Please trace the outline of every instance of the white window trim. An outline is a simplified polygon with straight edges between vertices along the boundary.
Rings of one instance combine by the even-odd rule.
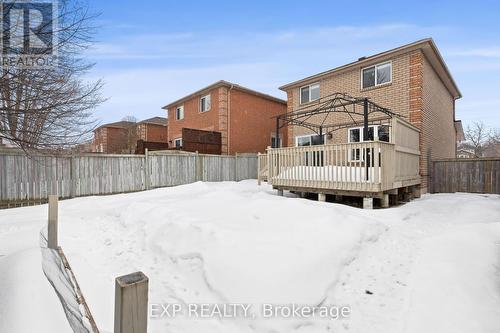
[[[348,139],[348,143],[361,143],[365,142],[364,139],[364,126],[360,126],[362,127],[354,127],[348,128],[347,135]],[[391,140],[391,127],[387,124],[382,124],[380,125],[369,125],[369,127],[373,127],[374,129],[374,139],[378,140],[379,136],[379,128],[382,126],[389,126],[389,143]],[[351,142],[351,140],[350,131],[354,129],[359,129],[360,131],[360,141],[358,142]],[[360,159],[352,159],[352,150],[356,148],[353,148],[349,150],[349,157],[348,155],[349,162],[363,162],[364,158],[363,154],[360,153]]]
[[[311,86],[319,85],[318,86],[318,88],[320,92],[320,96],[321,96],[321,87],[320,82],[317,82],[313,83],[299,87],[299,100],[300,104],[306,104],[317,100],[321,97],[318,98],[313,100],[311,100]],[[307,102],[303,102],[302,99],[302,95],[301,90],[306,87],[309,87],[309,101]]]
[[[204,113],[210,111],[211,109],[211,96],[212,95],[209,94],[205,95],[201,97],[200,96],[199,103],[199,111],[200,113]],[[207,109],[203,111],[201,108],[202,104],[201,101],[203,100],[201,99],[208,98],[206,97],[210,98],[210,107]],[[206,106],[206,102],[205,100],[205,104]]]
[[[300,138],[316,136],[318,134],[309,134],[307,135],[303,135],[295,136],[295,146],[298,147],[298,139]],[[325,143],[326,141],[326,134],[323,134],[323,139]],[[312,144],[312,141],[311,142]]]
[[[177,142],[181,141],[180,142],[180,146],[178,147],[182,147],[183,142],[182,138],[178,138],[174,139],[174,148],[177,148]]]
[[[360,75],[360,86],[361,90],[369,89],[382,86],[391,84],[392,82],[393,71],[392,60],[388,61],[368,66],[361,68]],[[387,65],[385,64],[390,64],[390,80],[387,82],[381,84],[377,84],[377,68],[378,66]],[[363,85],[363,71],[366,69],[372,68],[373,66],[375,69],[375,85],[373,86],[368,87],[364,88]]]
[[[183,105],[176,107],[174,113],[175,111],[175,120],[180,120],[184,119],[184,105]],[[182,118],[178,118],[177,110],[180,109],[182,110]]]

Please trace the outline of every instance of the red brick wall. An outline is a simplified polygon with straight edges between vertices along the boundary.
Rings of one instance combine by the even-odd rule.
[[[149,142],[168,142],[168,127],[166,126],[146,123],[138,124],[138,140],[143,140]]]
[[[221,132],[222,140],[222,154],[251,153],[264,152],[267,147],[271,145],[271,136],[275,131],[275,120],[271,117],[286,112],[286,105],[236,89],[230,89],[226,87],[219,87],[211,90],[211,110],[203,113],[199,112],[199,99],[206,94],[201,94],[179,105],[184,105],[184,120],[175,120],[175,110],[178,105],[170,107],[168,111],[169,124],[168,129],[168,136],[169,146],[173,148],[175,139],[182,137],[182,128],[188,128]],[[287,141],[287,131],[283,129],[280,134],[285,145]]]
[[[209,111],[201,113],[199,110],[199,99],[207,94],[200,95],[192,98],[179,105],[173,106],[168,109],[168,117],[169,121],[168,130],[168,136],[169,146],[173,148],[175,139],[182,137],[182,128],[189,128],[212,131],[219,131],[218,124],[218,89],[214,89],[210,92],[211,98],[211,108]],[[184,105],[184,119],[180,120],[175,120],[175,114],[176,108],[181,105]]]
[[[106,153],[111,154],[128,153],[129,151],[127,144],[127,135],[128,133],[126,129],[111,127],[102,127],[94,132],[94,139],[92,145],[92,151]]]
[[[233,89],[229,93],[229,103],[230,111],[229,115],[230,131],[228,146],[229,146],[229,154],[242,153],[255,153],[259,152],[263,153],[267,147],[271,145],[271,135],[276,132],[276,121],[273,117],[280,114],[286,113],[287,105],[238,90]],[[286,144],[288,135],[287,130],[282,127],[280,134],[282,143]]]

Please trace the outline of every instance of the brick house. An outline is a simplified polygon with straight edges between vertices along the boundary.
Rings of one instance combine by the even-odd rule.
[[[123,121],[111,123],[102,125],[94,130],[94,137],[92,143],[92,152],[115,154],[124,153],[129,152],[128,147],[129,137],[132,130],[136,126],[135,122]]]
[[[401,116],[420,130],[420,173],[422,191],[426,191],[428,179],[428,160],[439,158],[455,158],[457,151],[457,139],[463,136],[461,124],[455,117],[455,100],[461,98],[461,94],[435,44],[432,39],[425,39],[368,57],[363,57],[356,61],[285,85],[279,88],[287,93],[288,105],[288,113],[312,105],[322,98],[335,93],[345,93],[352,96],[367,98]],[[362,131],[359,124],[353,124],[351,128],[340,129],[325,139],[326,143],[363,142]],[[288,146],[303,146],[312,144],[312,131],[301,126],[292,125],[288,127]],[[351,122],[350,115],[339,113],[329,121],[341,124]],[[382,129],[387,130],[383,126],[371,124],[370,128],[375,137],[383,138]]]
[[[182,98],[172,102],[162,108],[167,110],[169,122],[168,141],[171,148],[179,148],[183,146],[183,129],[192,129],[220,133],[221,147],[220,151],[224,155],[232,155],[238,153],[251,153],[264,152],[267,147],[273,145],[272,141],[275,134],[275,128],[272,118],[287,111],[286,101],[225,81],[219,81]],[[284,130],[279,135],[286,140],[288,133]]]
[[[138,122],[137,125],[137,140],[141,140],[149,142],[153,142],[168,143],[168,119],[163,117],[154,117]]]
[[[168,138],[168,132],[167,119],[160,117],[154,117],[138,122],[122,121],[105,124],[94,130],[94,137],[91,146],[92,152],[115,154],[134,153],[136,148],[138,139],[149,142],[159,142],[166,143]]]

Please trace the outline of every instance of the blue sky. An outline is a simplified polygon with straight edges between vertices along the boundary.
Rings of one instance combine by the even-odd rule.
[[[92,11],[99,12],[97,43],[86,55],[97,64],[90,74],[91,78],[102,78],[105,82],[104,96],[110,99],[96,110],[95,117],[104,122],[119,120],[126,115],[133,115],[140,119],[153,116],[165,116],[161,106],[220,79],[231,81],[279,97],[286,97],[277,86],[356,60],[362,56],[373,54],[426,37],[433,37],[464,97],[457,102],[457,117],[465,122],[482,121],[491,127],[500,128],[500,27],[499,23],[500,3],[493,1],[431,1],[427,2],[377,1],[350,3],[346,1],[201,1],[118,1],[88,0]]]

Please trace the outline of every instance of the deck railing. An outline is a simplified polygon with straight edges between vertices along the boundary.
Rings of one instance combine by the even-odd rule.
[[[355,143],[330,144],[300,147],[276,148],[269,148],[266,154],[259,154],[258,161],[258,180],[266,180],[274,186],[289,188],[305,189],[309,188],[369,192],[380,192],[407,186],[416,185],[420,183],[419,163],[420,159],[419,142],[419,129],[401,118],[393,118],[390,123],[391,127],[390,143],[378,140]]]

